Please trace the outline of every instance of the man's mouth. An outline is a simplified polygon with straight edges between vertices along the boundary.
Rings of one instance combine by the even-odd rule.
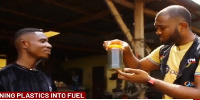
[[[45,50],[46,53],[51,54],[51,50]]]

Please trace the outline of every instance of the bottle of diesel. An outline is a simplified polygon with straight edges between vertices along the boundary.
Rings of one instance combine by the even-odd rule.
[[[108,59],[108,70],[121,69],[122,69],[123,65],[123,57],[122,52],[123,54],[122,45],[116,44],[111,44],[113,45],[109,45],[108,48],[107,52],[108,54],[107,53]]]

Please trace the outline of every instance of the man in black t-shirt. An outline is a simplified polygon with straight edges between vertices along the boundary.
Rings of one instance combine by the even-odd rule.
[[[28,91],[32,91],[36,92],[45,91],[45,92],[50,91],[55,91],[57,90],[54,83],[51,78],[46,75],[42,72],[40,70],[36,69],[37,61],[38,63],[41,59],[48,58],[51,53],[51,50],[52,46],[48,43],[48,39],[41,29],[31,28],[26,28],[19,30],[15,35],[15,46],[17,50],[18,54],[18,57],[16,62],[7,66],[0,70],[0,91]]]

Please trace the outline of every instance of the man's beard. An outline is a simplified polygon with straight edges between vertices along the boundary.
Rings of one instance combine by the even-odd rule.
[[[180,39],[180,32],[179,34],[177,27],[174,31],[174,33],[169,36],[168,40],[164,41],[160,41],[165,45],[176,44],[178,40],[179,37]]]

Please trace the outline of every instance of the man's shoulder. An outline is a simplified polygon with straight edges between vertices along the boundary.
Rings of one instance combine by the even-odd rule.
[[[10,64],[4,67],[0,70],[0,73],[5,72],[14,68],[15,68],[16,65],[14,64]]]
[[[200,54],[200,37],[198,36],[196,36],[196,40],[194,41],[196,41],[196,45],[195,48],[199,56]]]

